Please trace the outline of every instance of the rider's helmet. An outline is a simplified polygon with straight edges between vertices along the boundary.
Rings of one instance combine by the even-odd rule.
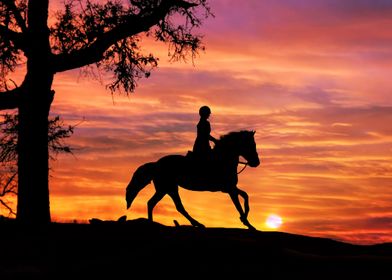
[[[200,107],[199,111],[199,115],[202,117],[207,118],[211,113],[211,111],[209,107],[207,106],[204,106]]]

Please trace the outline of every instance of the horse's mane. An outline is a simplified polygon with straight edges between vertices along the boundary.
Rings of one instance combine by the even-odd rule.
[[[252,131],[244,130],[240,130],[242,131],[233,131],[226,134],[222,135],[215,145],[214,149],[225,147],[233,143],[245,134],[252,133]]]

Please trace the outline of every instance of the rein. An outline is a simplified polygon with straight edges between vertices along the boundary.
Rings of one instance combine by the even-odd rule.
[[[238,173],[237,171],[237,175],[244,171],[248,164],[248,162],[244,162],[240,161],[237,163],[242,164],[244,164],[244,166]]]

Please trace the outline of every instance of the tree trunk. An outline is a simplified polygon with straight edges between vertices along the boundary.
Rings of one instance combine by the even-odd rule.
[[[50,223],[49,191],[48,176],[49,165],[48,160],[48,118],[50,107],[53,97],[51,90],[53,75],[51,71],[49,62],[51,54],[49,40],[49,32],[47,27],[48,9],[48,0],[30,0],[28,4],[28,32],[29,48],[26,53],[27,59],[27,74],[23,86],[23,93],[20,98],[19,111],[18,152],[18,194],[17,219],[23,223],[36,224]]]
[[[42,101],[35,96],[32,98],[28,98],[34,93],[45,94],[51,91],[33,83],[28,87],[26,98],[23,98],[19,108],[19,124],[18,147],[18,195],[17,218],[20,222],[39,224],[50,222],[49,194],[48,175],[49,164],[48,163],[48,108],[42,108]]]

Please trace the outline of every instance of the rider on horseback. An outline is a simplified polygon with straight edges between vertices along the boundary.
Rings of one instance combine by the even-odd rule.
[[[210,158],[211,154],[211,149],[209,141],[216,143],[217,139],[210,135],[211,131],[211,127],[208,119],[211,114],[211,109],[207,106],[202,106],[199,110],[200,119],[197,125],[197,136],[193,148],[193,155],[199,159],[205,160]]]

